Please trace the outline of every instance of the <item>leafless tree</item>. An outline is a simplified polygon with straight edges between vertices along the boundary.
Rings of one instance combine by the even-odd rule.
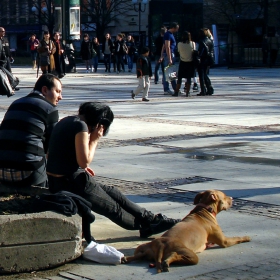
[[[113,23],[118,24],[120,17],[125,17],[129,12],[132,8],[132,0],[82,0],[81,3],[82,22],[85,26],[89,26],[94,29],[99,40],[103,35],[108,26]],[[84,17],[87,20],[83,20]]]

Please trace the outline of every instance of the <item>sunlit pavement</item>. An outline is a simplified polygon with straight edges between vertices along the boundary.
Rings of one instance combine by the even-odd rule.
[[[175,218],[183,217],[193,208],[192,199],[197,192],[208,189],[218,189],[233,197],[235,202],[231,210],[218,215],[218,222],[227,236],[251,236],[253,241],[225,249],[208,249],[199,255],[200,261],[198,265],[189,267],[179,266],[171,266],[169,273],[156,274],[147,261],[127,265],[111,266],[88,262],[78,259],[73,265],[64,267],[64,272],[56,276],[48,276],[41,273],[34,274],[39,279],[145,279],[149,277],[157,279],[279,279],[280,275],[278,249],[280,244],[279,227],[280,223],[279,152],[279,105],[280,101],[279,80],[279,69],[233,69],[219,68],[211,69],[210,75],[215,92],[213,96],[196,96],[197,92],[192,92],[190,99],[183,96],[175,97],[164,95],[162,85],[155,85],[152,78],[149,98],[151,102],[142,102],[140,96],[133,100],[130,93],[137,85],[136,73],[105,73],[103,64],[97,73],[85,73],[85,69],[79,64],[78,72],[68,74],[62,79],[63,87],[63,97],[58,106],[61,118],[77,112],[79,104],[86,101],[102,101],[111,106],[115,116],[109,135],[101,141],[91,166],[97,175],[96,179],[108,184],[117,186],[128,195],[130,199],[155,212],[161,212],[168,216]],[[98,216],[92,227],[92,234],[99,242],[112,245],[126,254],[131,254],[138,245],[146,241],[138,237],[139,233],[122,229],[104,217]],[[20,90],[12,97],[1,96],[0,114],[2,118],[7,108],[12,101],[30,92],[36,80],[36,72],[29,67],[13,67],[13,73],[20,78]],[[22,275],[25,279],[32,275]]]

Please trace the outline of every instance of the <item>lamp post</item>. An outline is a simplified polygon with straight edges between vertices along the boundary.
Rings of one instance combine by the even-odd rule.
[[[135,12],[138,12],[138,18],[139,22],[138,25],[139,31],[138,29],[139,39],[139,47],[141,47],[143,42],[142,43],[141,36],[141,13],[144,13],[146,9],[146,5],[148,1],[149,0],[132,0],[132,1],[134,8]],[[142,6],[143,3],[143,8]]]

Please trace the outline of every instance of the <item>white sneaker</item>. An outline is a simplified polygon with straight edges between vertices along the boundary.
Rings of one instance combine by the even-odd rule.
[[[91,68],[91,73],[93,73],[93,68]]]
[[[172,95],[174,93],[170,90],[168,90],[163,93],[166,95]]]

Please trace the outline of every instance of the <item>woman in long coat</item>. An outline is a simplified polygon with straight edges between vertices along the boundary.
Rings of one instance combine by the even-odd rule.
[[[53,54],[56,52],[56,48],[53,41],[50,38],[50,34],[48,31],[44,31],[44,35],[43,40],[40,41],[38,48],[38,52],[40,55],[40,64],[43,74],[50,73],[55,69],[55,65],[54,58]]]
[[[81,51],[80,49],[82,60],[84,60],[86,68],[86,72],[89,73],[90,71],[93,72],[91,60],[92,58],[92,44],[89,38],[89,36],[88,34],[84,34],[82,43],[81,44]],[[91,69],[90,69],[89,69],[90,66]]]

